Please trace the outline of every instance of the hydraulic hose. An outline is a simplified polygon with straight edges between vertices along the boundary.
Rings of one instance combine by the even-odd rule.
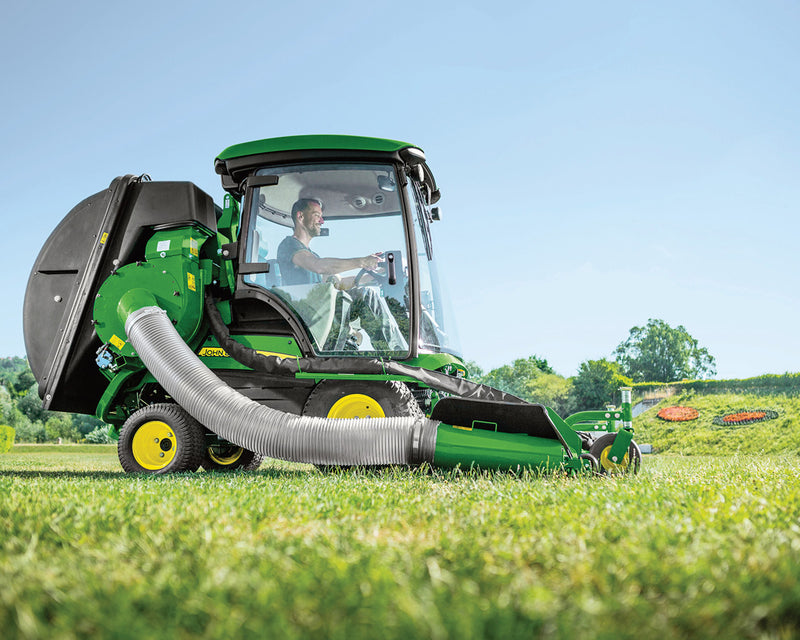
[[[156,306],[147,306],[133,312],[126,318],[125,331],[138,356],[160,384],[186,411],[207,428],[232,443],[269,457],[298,462],[338,465],[418,464],[433,461],[439,423],[423,417],[404,417],[352,419],[332,419],[294,415],[271,409],[240,394],[221,380],[200,361],[176,331],[164,310]]]
[[[283,358],[276,356],[266,356],[232,339],[212,296],[207,294],[205,300],[205,309],[211,330],[221,347],[235,360],[254,370],[272,374],[292,376],[300,371],[307,373],[334,374],[342,373],[376,375],[391,374],[410,377],[432,388],[460,397],[472,399],[528,404],[527,402],[513,395],[489,386],[418,367],[410,366],[396,361],[373,358],[344,358],[328,357],[306,358]]]

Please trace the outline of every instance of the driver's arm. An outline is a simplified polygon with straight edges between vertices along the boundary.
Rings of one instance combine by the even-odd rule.
[[[355,258],[319,258],[309,251],[303,250],[295,253],[292,259],[293,263],[299,267],[319,274],[325,276],[337,274],[353,269],[359,269],[374,270],[381,261],[377,254]]]

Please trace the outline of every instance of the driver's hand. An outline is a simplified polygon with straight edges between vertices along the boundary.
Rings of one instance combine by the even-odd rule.
[[[378,252],[365,257],[361,258],[361,268],[369,271],[373,271],[377,269],[378,265],[383,261],[383,252]]]

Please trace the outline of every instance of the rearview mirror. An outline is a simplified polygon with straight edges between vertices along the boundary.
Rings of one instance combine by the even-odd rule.
[[[246,178],[245,183],[247,188],[253,188],[267,186],[274,186],[278,184],[279,179],[279,175],[253,175]]]

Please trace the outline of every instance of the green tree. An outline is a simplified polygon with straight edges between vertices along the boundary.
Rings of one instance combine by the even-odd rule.
[[[85,436],[99,428],[107,426],[104,422],[93,416],[82,414],[71,414],[70,413],[73,427],[80,435]]]
[[[483,368],[474,361],[468,360],[465,364],[466,368],[468,372],[469,379],[477,382],[481,382],[485,374]]]
[[[41,443],[46,442],[48,438],[44,426],[39,422],[32,422],[21,414],[22,421],[14,427],[16,431],[16,442],[32,442]]]
[[[629,386],[632,381],[622,374],[619,364],[603,359],[598,360],[587,360],[580,365],[578,374],[572,379],[572,395],[575,411],[581,411],[602,409],[608,404],[618,404],[618,389],[623,386]]]
[[[542,404],[555,410],[560,416],[564,417],[574,412],[574,403],[572,399],[572,381],[554,373],[541,372],[531,377],[525,384],[525,399],[532,402]]]
[[[682,325],[674,328],[661,319],[649,319],[646,326],[632,328],[627,339],[619,344],[614,354],[624,374],[636,382],[670,382],[685,379],[700,379],[716,375],[715,360],[704,347],[700,347],[697,340],[690,335]]]
[[[76,441],[79,437],[78,431],[74,428],[73,423],[69,414],[61,413],[53,413],[49,418],[45,424],[45,431],[49,440],[56,440],[59,438]]]
[[[109,444],[114,442],[109,433],[109,426],[100,426],[89,433],[85,435],[85,440],[90,443],[95,444]]]
[[[552,408],[563,415],[570,410],[570,381],[555,373],[546,359],[534,355],[516,360],[511,364],[498,367],[484,374],[477,364],[470,362],[467,366],[476,381],[510,393],[526,401],[543,404]]]
[[[17,408],[30,420],[34,422],[40,422],[45,423],[50,416],[50,412],[44,410],[43,405],[38,393],[38,386],[34,384],[17,402]]]
[[[29,366],[26,359],[18,357],[5,357],[0,359],[0,384],[11,390],[12,390],[19,374],[26,369],[29,370]]]
[[[18,373],[13,384],[13,388],[16,395],[20,396],[27,393],[32,386],[36,384],[36,380],[32,372],[28,367],[26,369]]]
[[[527,358],[516,359],[511,365],[503,365],[481,376],[479,382],[507,392],[523,399],[528,399],[528,382],[543,373],[554,374],[546,359],[534,355]]]

